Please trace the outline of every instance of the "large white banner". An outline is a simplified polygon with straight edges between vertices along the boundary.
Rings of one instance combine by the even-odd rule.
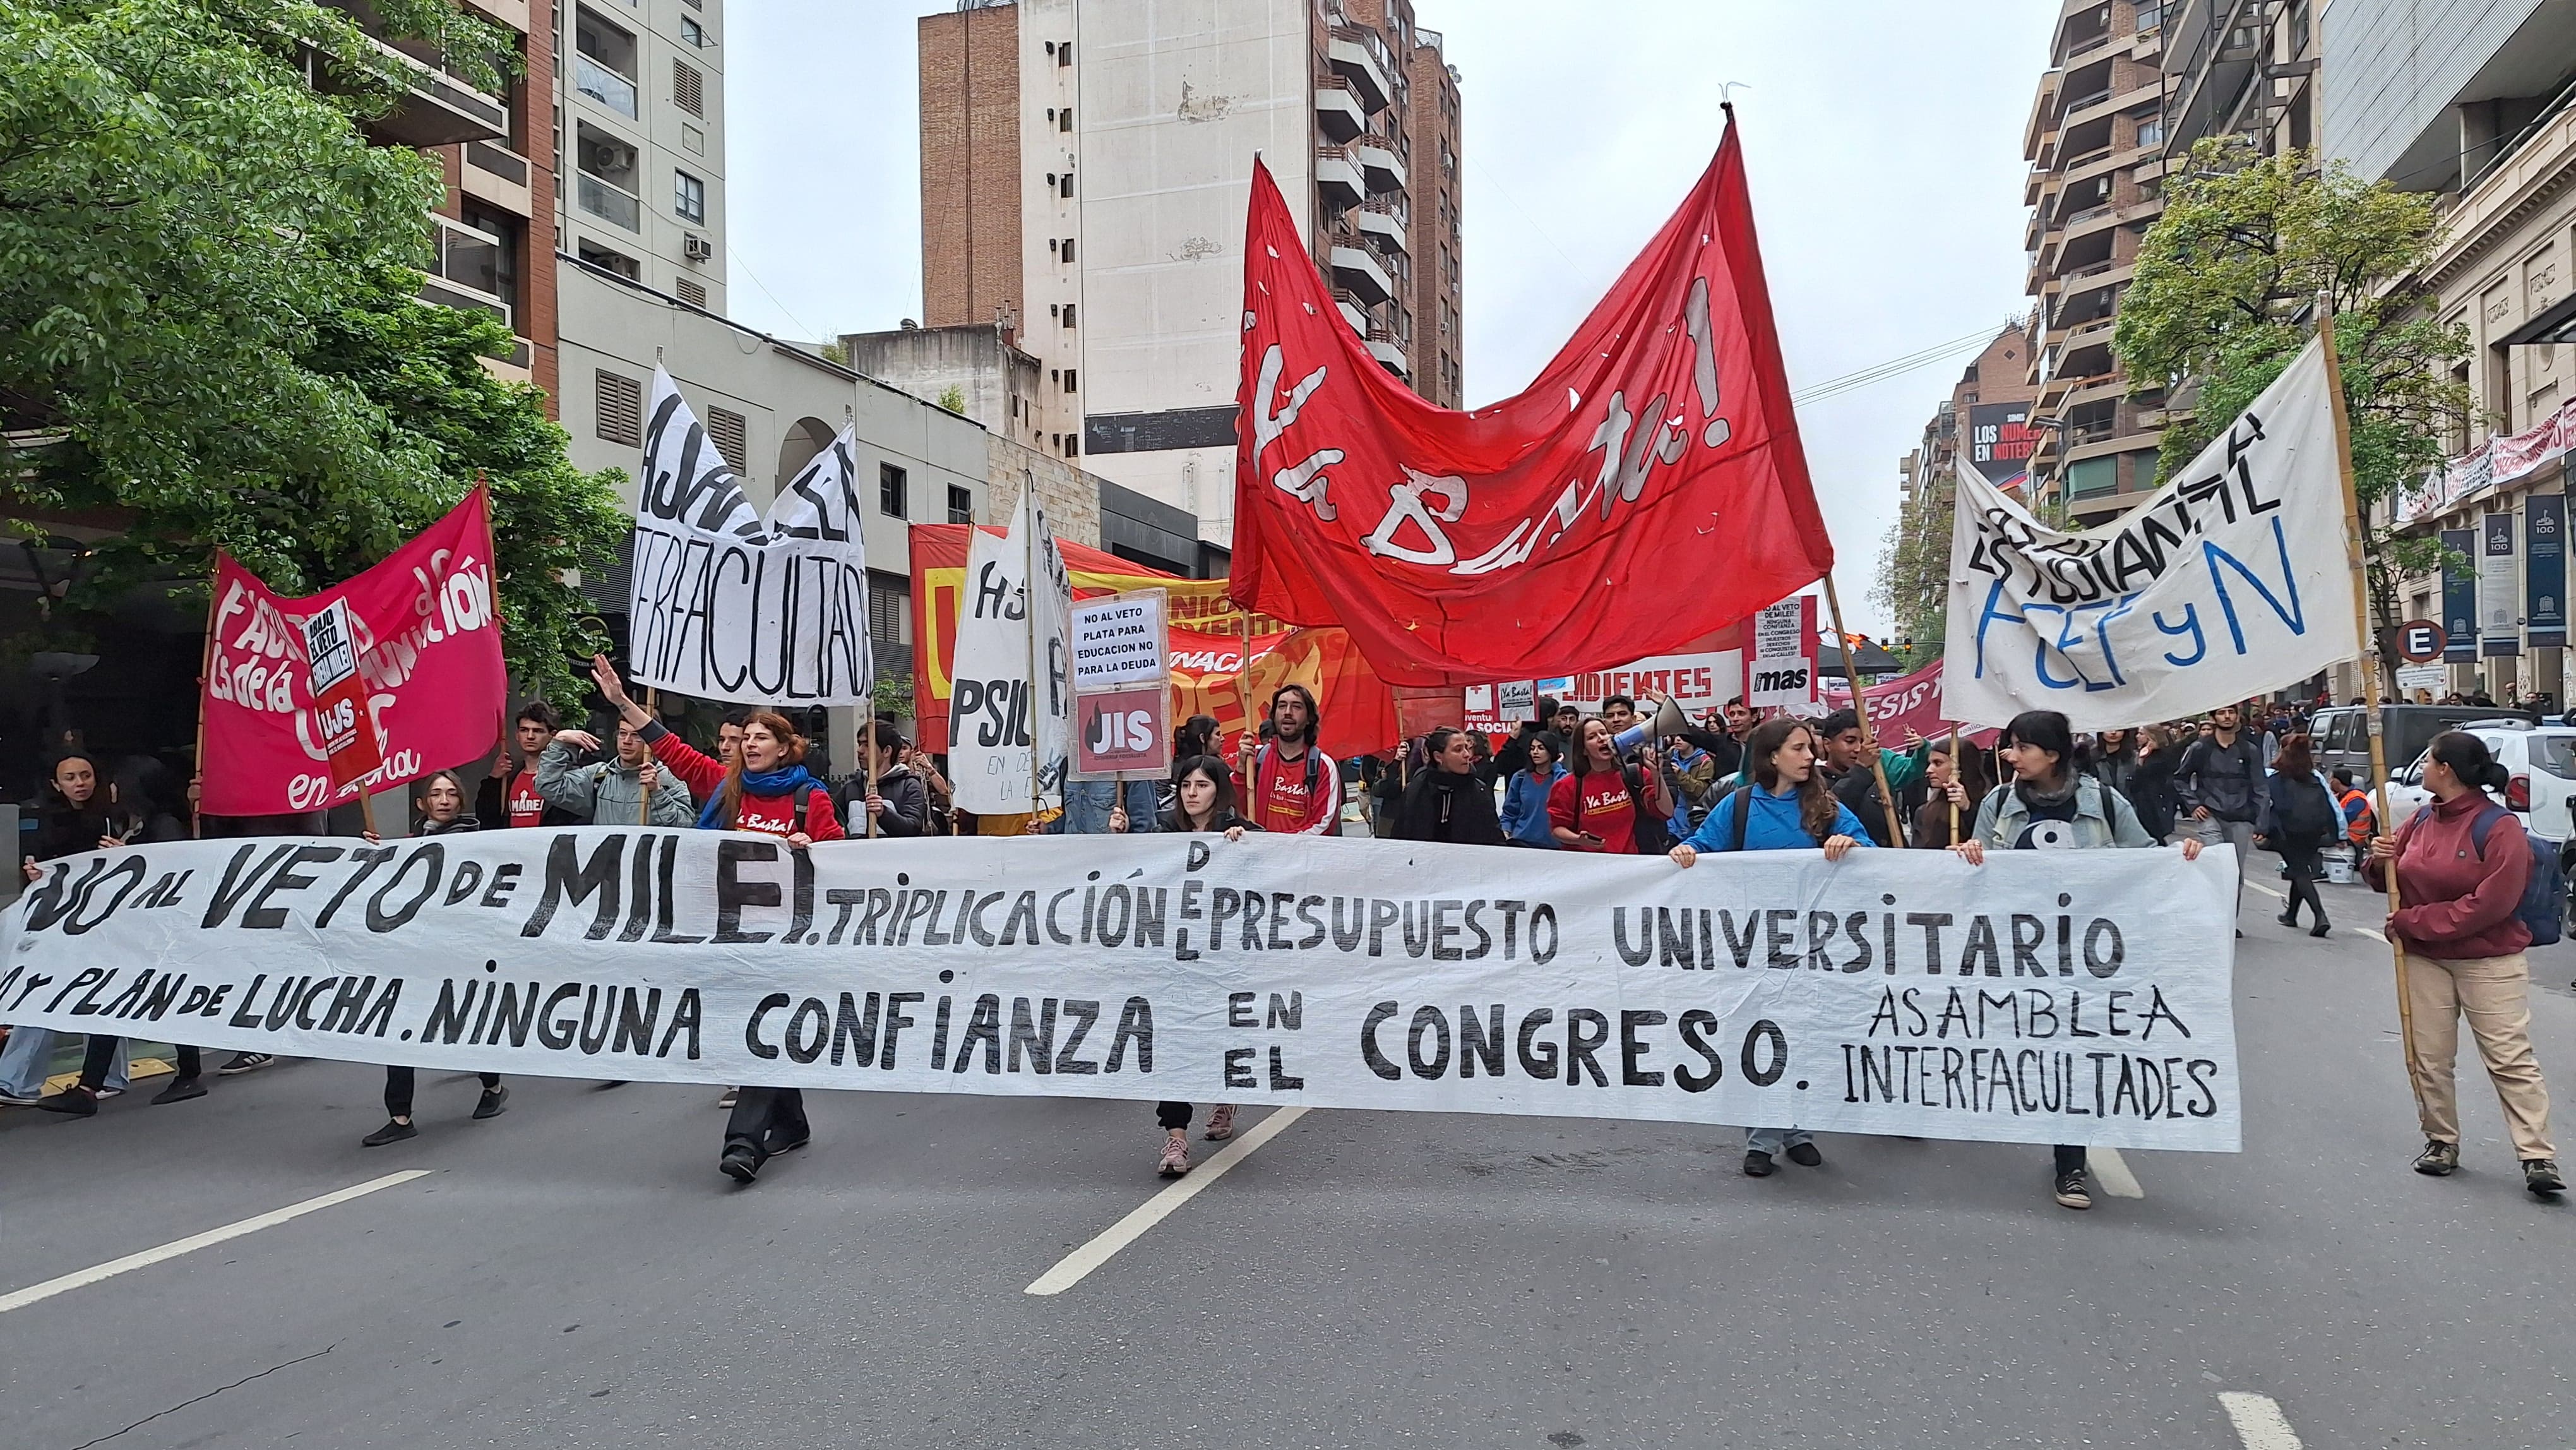
[[[1952,719],[1996,726],[2031,708],[2063,711],[2078,730],[2126,727],[2183,716],[2292,685],[2360,652],[2324,358],[2313,344],[2170,484],[2134,509],[2097,529],[2071,533],[2048,527],[1968,468],[1958,478],[1945,656],[1945,695]]]
[[[635,534],[630,601],[629,680],[701,698],[769,705],[867,705],[872,700],[873,658],[867,622],[868,588],[852,429],[846,429],[788,484],[765,521],[666,372],[657,367],[651,397]]]
[[[971,537],[964,588],[960,591],[949,717],[950,776],[959,808],[979,814],[1017,814],[1060,805],[1072,745],[1073,681],[1070,577],[1030,481],[1025,481],[1007,535],[998,538],[979,529]]]
[[[2239,1148],[2241,1092],[2231,1015],[2234,854],[2118,851],[1997,852],[1975,868],[1947,853],[1865,850],[1832,864],[1815,851],[1707,855],[1689,870],[1667,861],[1260,835],[917,840],[826,844],[800,854],[765,836],[592,827],[391,841],[296,839],[155,844],[57,861],[0,924],[0,1021],[312,1057],[566,1077],[1651,1119],[2025,1142],[2222,1151]]]

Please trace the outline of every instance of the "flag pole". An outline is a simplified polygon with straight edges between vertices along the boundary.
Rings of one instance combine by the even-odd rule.
[[[2365,690],[2365,723],[2373,784],[2376,827],[2385,832],[2389,822],[2380,657],[2369,625],[2363,525],[2351,452],[2350,421],[2334,333],[2332,295],[2321,291],[2318,301],[2319,317],[2318,335],[2326,371],[2337,467],[2343,496],[2347,557],[2354,576],[2354,612]],[[2386,936],[2392,953],[2404,1056],[2411,1090],[2421,1109],[2423,1088],[2409,989],[2409,965],[2403,939],[2391,931]],[[2396,863],[2393,858],[2382,872],[2391,914],[2402,905]]]
[[[860,728],[860,747],[864,762],[866,796],[872,798],[877,794],[878,776],[875,754],[875,716],[872,696]],[[866,809],[863,798],[862,809],[867,817],[865,825],[866,839],[875,839],[878,834],[878,824],[876,812]],[[927,789],[925,785],[925,806],[927,810]]]
[[[1035,598],[1039,580],[1038,562],[1041,548],[1037,523],[1041,516],[1034,505],[1033,493],[1024,499],[1031,524],[1024,542],[1024,617],[1029,645],[1029,667],[1026,722],[1029,742],[1031,800],[1032,806],[1029,831],[1036,832],[1043,809],[1042,790],[1039,778],[1037,700],[1039,685],[1039,645],[1036,630]],[[1032,471],[1024,470],[1023,490],[1033,491],[1036,485]]]
[[[639,825],[650,826],[654,776],[646,775],[642,781],[641,802],[639,809]],[[648,713],[658,720],[658,691],[656,687],[647,686],[645,706]],[[654,765],[648,747],[646,765]]]
[[[196,788],[190,800],[190,838],[202,838],[203,796],[206,774],[207,707],[216,639],[216,590],[214,576],[210,573],[209,594],[204,643],[202,652],[194,755],[192,763]]]
[[[1863,738],[1864,749],[1874,776],[1894,842],[1901,847],[1905,835],[1878,746],[1857,668],[1856,651],[1845,628],[1832,575],[1829,570],[1823,577],[1825,596],[1845,669],[1846,681]]]
[[[1949,736],[1949,757],[1951,761],[1954,785],[1960,781],[1960,734],[1957,724],[1953,723]],[[1960,841],[1960,805],[1954,797],[1949,803],[1949,844],[1955,846]]]

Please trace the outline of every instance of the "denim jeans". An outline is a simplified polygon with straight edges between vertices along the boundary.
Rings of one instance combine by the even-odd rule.
[[[32,1097],[41,1093],[55,1054],[55,1045],[64,1035],[37,1027],[17,1026],[12,1029],[5,1047],[0,1047],[0,1089],[14,1096]],[[123,1053],[118,1053],[105,1079],[105,1084],[121,1090],[131,1085]]]
[[[1067,780],[1064,785],[1065,811],[1054,832],[1060,834],[1108,834],[1111,808],[1118,799],[1120,781],[1104,780]],[[1158,815],[1156,782],[1149,779],[1132,779],[1124,783],[1125,803],[1130,834],[1153,832]]]
[[[1812,1135],[1806,1130],[1794,1127],[1782,1128],[1747,1128],[1745,1145],[1748,1152],[1762,1152],[1777,1158],[1787,1147],[1812,1141]]]

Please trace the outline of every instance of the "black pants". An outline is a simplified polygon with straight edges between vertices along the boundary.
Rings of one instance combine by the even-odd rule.
[[[1192,1118],[1192,1104],[1188,1102],[1172,1101],[1162,1101],[1157,1104],[1157,1125],[1166,1130],[1188,1128]]]
[[[2301,903],[2309,905],[2316,924],[2325,924],[2327,919],[2317,884],[2321,871],[2321,849],[2314,846],[2287,846],[2282,852],[2289,879],[2288,903],[2284,915],[2294,921]]]
[[[416,1070],[409,1066],[387,1066],[384,1102],[390,1117],[407,1118],[412,1116]],[[501,1085],[501,1075],[494,1073],[478,1074],[485,1092],[496,1090]]]
[[[738,1146],[749,1146],[756,1163],[767,1159],[771,1138],[787,1143],[810,1135],[810,1127],[803,1108],[801,1089],[744,1086],[740,1088],[727,1126],[725,1144],[727,1152]]]
[[[93,1034],[88,1037],[79,1081],[82,1087],[94,1093],[103,1086],[123,1046],[124,1038]],[[177,1045],[177,1076],[184,1079],[200,1076],[201,1066],[200,1050],[195,1046]]]
[[[2082,1145],[2057,1145],[2053,1148],[2055,1171],[2062,1176],[2070,1172],[2082,1172],[2088,1168],[2087,1149]]]

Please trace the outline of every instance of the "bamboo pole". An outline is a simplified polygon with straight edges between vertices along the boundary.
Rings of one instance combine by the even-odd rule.
[[[1857,668],[1856,651],[1845,628],[1832,576],[1829,571],[1823,578],[1825,596],[1845,668],[1846,679],[1863,738],[1864,747],[1895,843],[1900,846],[1904,843],[1905,835],[1879,749]]]
[[[650,826],[654,776],[649,775],[644,777],[641,790],[641,803],[639,809],[639,825]],[[658,688],[647,686],[645,708],[649,714],[658,719]],[[658,773],[658,765],[653,760],[648,746],[646,765]]]
[[[1960,731],[1955,723],[1951,727],[1949,742],[1949,755],[1954,783],[1961,783]],[[1960,842],[1960,806],[1955,798],[1949,802],[1948,817],[1948,830],[1949,844],[1955,846]]]
[[[2318,334],[2326,370],[2337,465],[2344,504],[2347,557],[2353,573],[2356,633],[2362,647],[2366,729],[2373,785],[2376,827],[2386,832],[2389,820],[2380,659],[2368,616],[2364,534],[2351,451],[2349,414],[2334,335],[2331,295],[2320,294]],[[2404,1056],[2410,1087],[2421,1109],[2423,1087],[2409,989],[2409,965],[2402,939],[2392,932],[2386,934],[2392,953]],[[2390,912],[2402,906],[2395,859],[2382,871]]]
[[[871,700],[866,719],[861,723],[860,744],[864,765],[866,794],[861,808],[867,817],[865,825],[866,839],[875,839],[878,834],[878,821],[876,812],[865,807],[864,800],[877,796],[878,774],[875,755],[877,734],[875,727],[877,723]],[[925,802],[927,806],[927,788],[925,784]]]
[[[207,707],[217,632],[215,586],[210,574],[205,639],[202,652],[194,754],[192,764],[196,788],[190,799],[190,835],[192,839],[202,838],[202,801],[206,771]]]

